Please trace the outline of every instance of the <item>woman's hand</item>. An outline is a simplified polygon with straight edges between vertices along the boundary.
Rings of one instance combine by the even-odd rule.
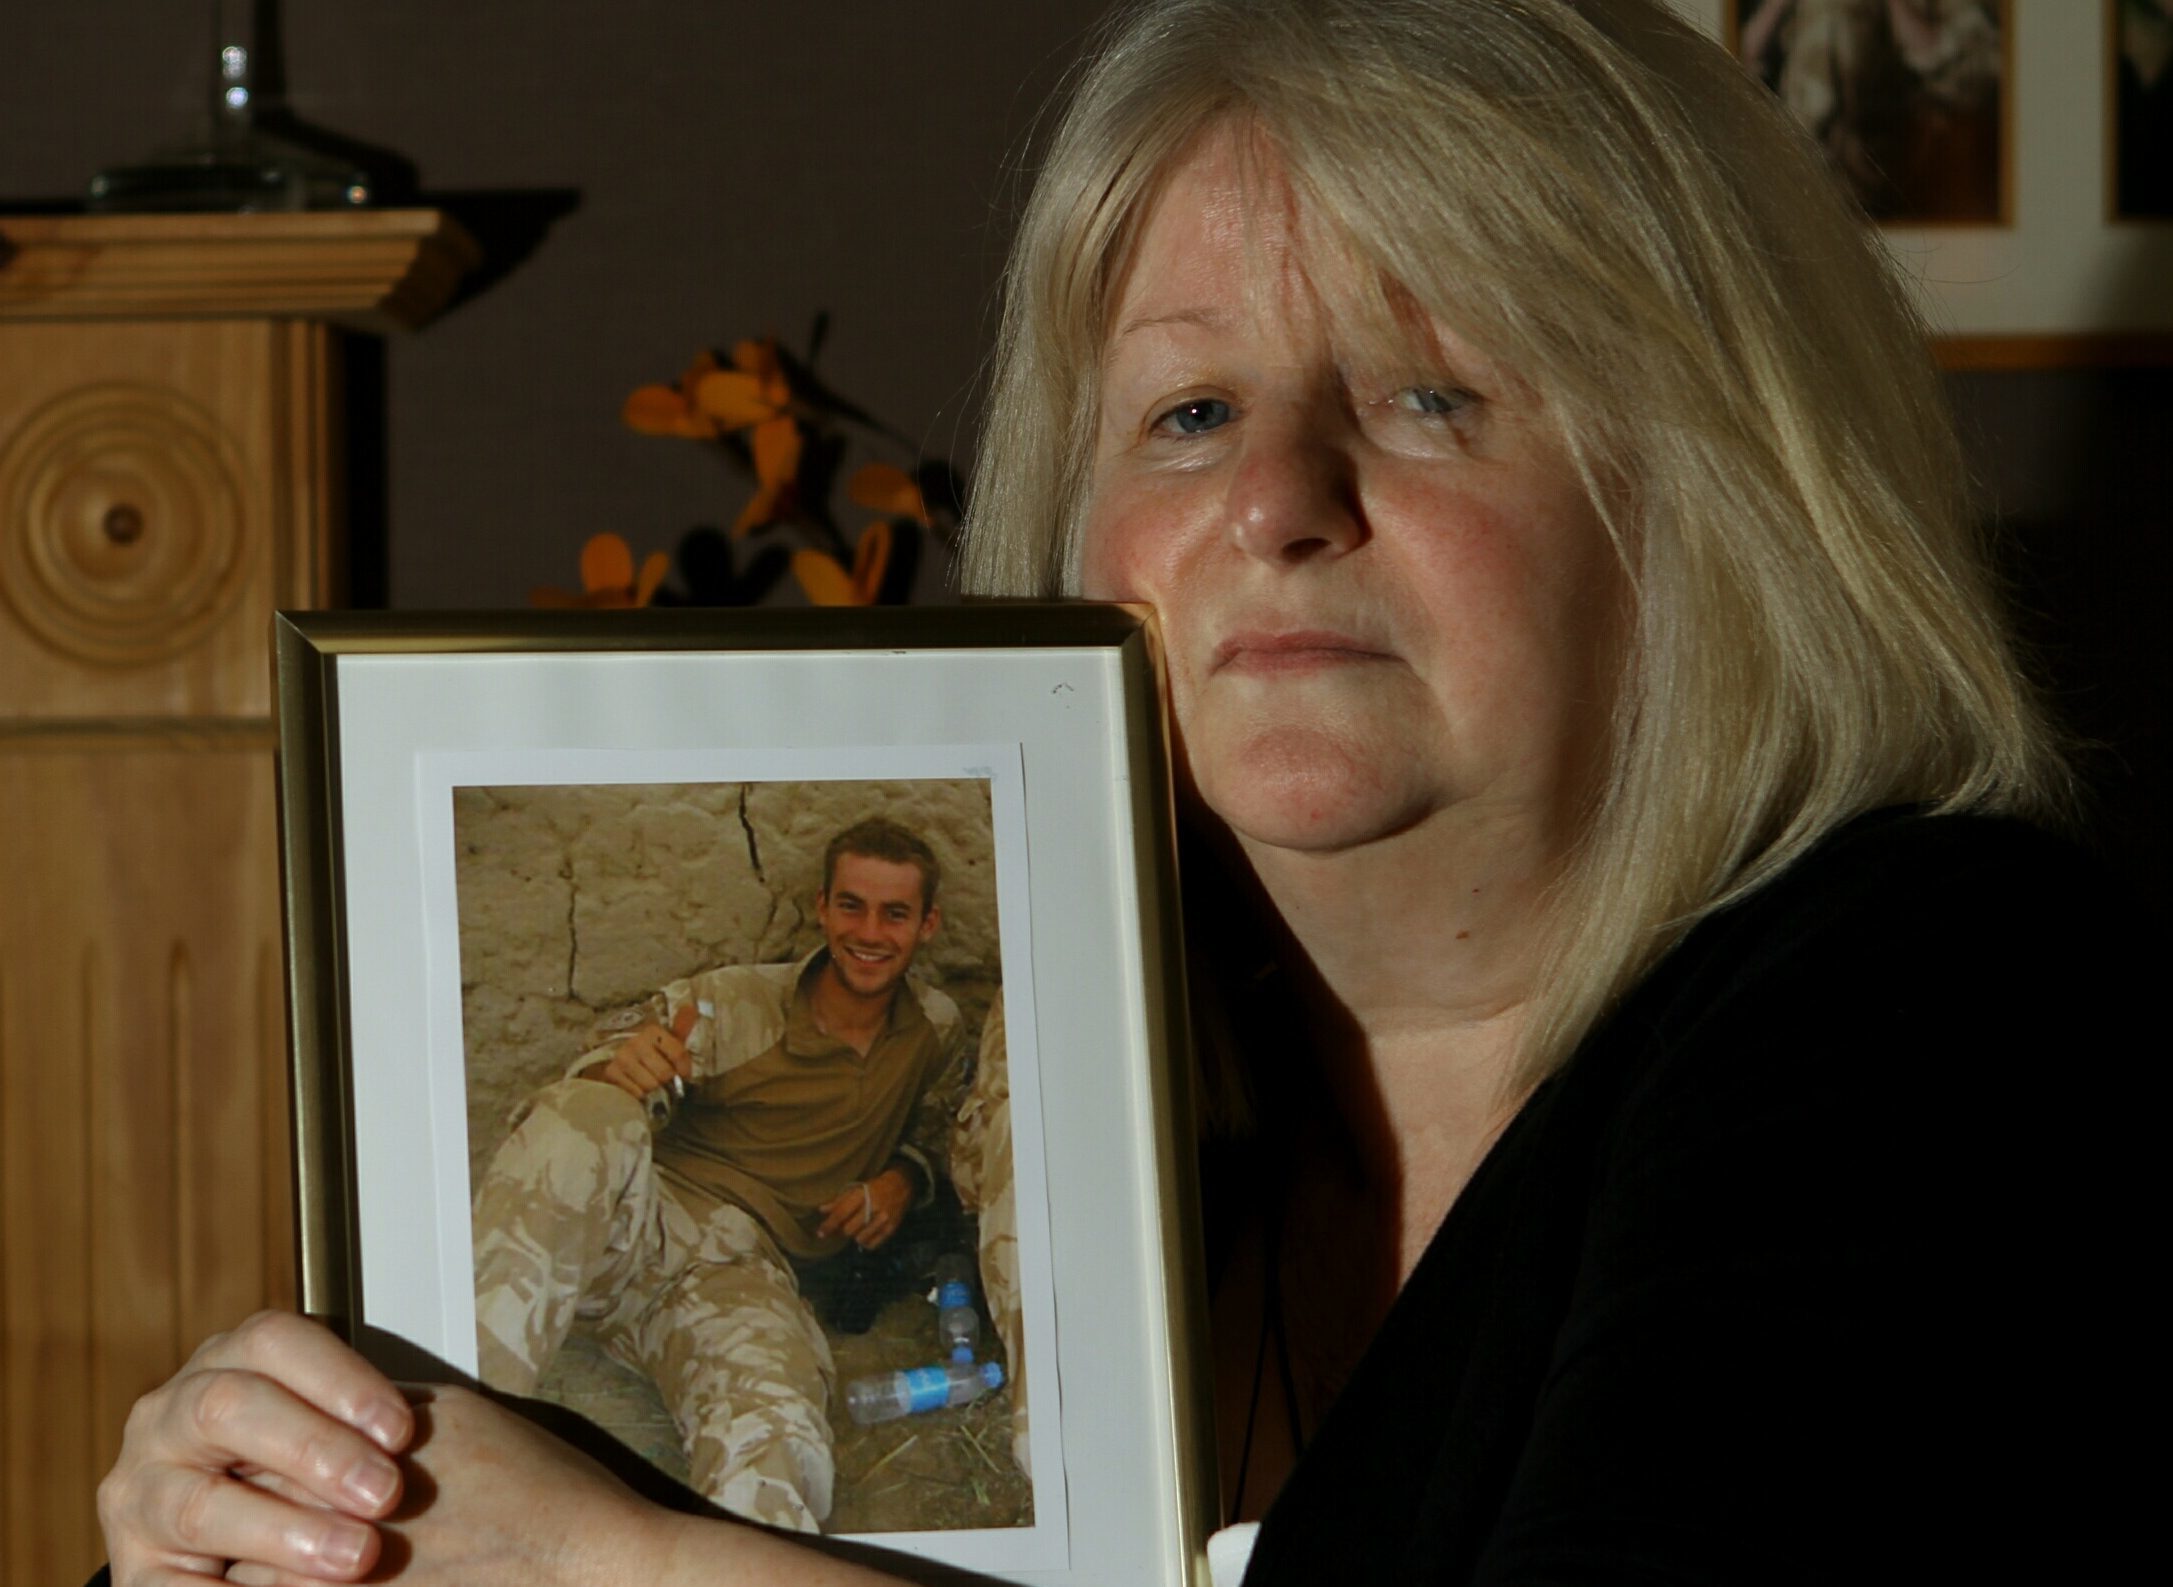
[[[375,1574],[414,1587],[489,1587],[495,1583],[533,1587],[562,1583],[591,1587],[659,1581],[681,1518],[646,1503],[585,1455],[481,1395],[454,1386],[410,1386],[416,1426],[403,1461],[407,1483],[398,1509],[381,1523],[382,1547]],[[295,1579],[290,1572],[244,1563],[228,1573],[231,1580],[252,1587],[282,1587]]]
[[[381,1546],[374,1522],[394,1509],[402,1483],[394,1459],[413,1436],[414,1418],[395,1385],[325,1330],[296,1316],[265,1312],[206,1342],[168,1383],[142,1398],[131,1411],[119,1460],[98,1489],[99,1510],[116,1587],[163,1587],[221,1577],[233,1560],[257,1561],[295,1577],[350,1581],[373,1567]]]
[[[417,1428],[403,1462],[407,1484],[397,1511],[382,1523],[383,1549],[371,1578],[409,1587],[821,1587],[903,1587],[896,1579],[808,1546],[805,1539],[736,1521],[679,1514],[650,1504],[581,1452],[482,1395],[451,1386],[411,1387]],[[242,1564],[229,1577],[244,1587],[310,1587],[290,1573]]]
[[[120,1459],[100,1487],[99,1505],[116,1587],[178,1587],[226,1578],[253,1587],[298,1587],[370,1576],[420,1587],[461,1587],[699,1583],[720,1587],[866,1587],[893,1579],[750,1525],[677,1515],[649,1504],[584,1455],[480,1395],[444,1385],[402,1391],[323,1329],[298,1317],[266,1312],[205,1343],[172,1380],[140,1401],[131,1414]]]

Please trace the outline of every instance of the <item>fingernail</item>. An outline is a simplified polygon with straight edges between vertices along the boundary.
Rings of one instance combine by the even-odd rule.
[[[381,1508],[390,1500],[397,1486],[397,1472],[389,1463],[366,1461],[357,1464],[344,1478],[343,1487],[348,1495],[373,1512]]]
[[[362,1405],[357,1414],[357,1425],[377,1444],[389,1452],[396,1452],[404,1447],[412,1429],[412,1416],[404,1402],[374,1399]]]
[[[371,1528],[348,1521],[334,1521],[325,1527],[308,1551],[324,1564],[336,1570],[352,1570],[360,1563],[364,1550],[372,1535]]]

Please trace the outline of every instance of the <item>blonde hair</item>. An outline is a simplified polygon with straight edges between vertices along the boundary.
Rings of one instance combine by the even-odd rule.
[[[2047,728],[2013,658],[1966,508],[1961,463],[1918,323],[1880,248],[1781,109],[1722,51],[1650,0],[1165,0],[1122,18],[1080,80],[1023,217],[1013,256],[963,569],[969,590],[1007,594],[1072,594],[1111,297],[1140,225],[1172,167],[1208,128],[1242,123],[1270,147],[1310,223],[1349,249],[1381,283],[1380,328],[1393,326],[1399,290],[1537,393],[1623,558],[1634,605],[1604,782],[1554,898],[1553,947],[1520,1078],[1543,1076],[1694,921],[1770,879],[1843,821],[1880,805],[2044,812],[2065,787]]]

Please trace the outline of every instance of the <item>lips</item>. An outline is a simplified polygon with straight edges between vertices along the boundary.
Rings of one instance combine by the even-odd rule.
[[[1227,670],[1250,673],[1279,673],[1314,670],[1352,664],[1379,662],[1393,659],[1390,653],[1363,639],[1335,629],[1262,629],[1235,632],[1218,643],[1211,657],[1210,674]]]

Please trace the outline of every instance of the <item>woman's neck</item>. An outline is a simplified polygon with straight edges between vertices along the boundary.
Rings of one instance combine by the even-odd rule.
[[[1558,869],[1554,852],[1510,820],[1446,816],[1358,849],[1322,854],[1240,845],[1303,961],[1299,978],[1321,1076],[1336,1105],[1356,1166],[1393,1226],[1397,1283],[1407,1276],[1447,1209],[1522,1099],[1514,1080],[1546,940],[1548,889]]]
[[[1243,1471],[1242,1514],[1260,1514],[1358,1360],[1453,1203],[1524,1098],[1515,1081],[1545,937],[1556,853],[1509,819],[1490,822],[1465,813],[1351,851],[1306,854],[1235,841],[1283,936],[1275,953],[1304,1024],[1304,1065],[1268,1081],[1275,1097],[1253,1212],[1216,1294],[1218,1396],[1229,1472]],[[1207,945],[1229,957],[1236,937]]]

